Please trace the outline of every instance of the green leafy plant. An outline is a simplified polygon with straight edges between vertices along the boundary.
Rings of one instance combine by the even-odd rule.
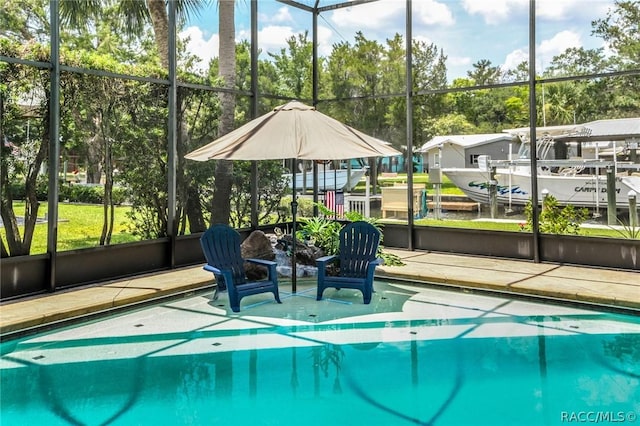
[[[544,197],[542,209],[539,216],[539,229],[541,233],[554,234],[579,235],[581,224],[586,220],[588,213],[587,208],[576,208],[572,205],[567,205],[561,208],[558,203],[557,199],[551,195]],[[533,228],[533,209],[531,200],[530,199],[525,207],[525,213],[527,217],[527,222],[520,227],[523,231],[531,231]]]
[[[611,227],[617,233],[624,238],[629,239],[640,239],[640,227],[636,225],[631,224],[618,219],[618,224],[619,222],[621,228],[617,228]]]
[[[312,240],[315,246],[320,248],[324,251],[326,255],[332,255],[338,253],[339,243],[339,232],[341,228],[341,223],[328,219],[325,217],[312,217],[307,219],[303,219],[303,224],[297,233],[296,237],[304,241]]]
[[[304,223],[298,232],[297,237],[303,240],[308,240],[313,239],[315,246],[320,248],[328,255],[337,254],[339,250],[339,233],[342,226],[339,222],[329,219],[335,213],[321,203],[316,203],[319,213],[324,217],[314,217],[307,219],[303,219]],[[345,212],[345,218],[349,221],[365,221],[375,226],[382,233],[382,225],[377,218],[368,218],[356,211]],[[382,258],[385,265],[400,266],[404,265],[399,256],[384,251],[382,243],[378,249],[378,257]]]

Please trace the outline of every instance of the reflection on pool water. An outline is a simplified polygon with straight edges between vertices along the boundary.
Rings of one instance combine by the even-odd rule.
[[[418,424],[441,425],[545,425],[601,421],[632,423],[640,412],[640,322],[637,317],[609,314],[585,309],[382,282],[377,282],[372,305],[363,305],[360,293],[349,290],[326,292],[327,300],[315,302],[313,286],[294,295],[284,294],[282,306],[264,296],[251,297],[238,315],[227,310],[225,296],[213,303],[205,295],[170,302],[73,327],[2,343],[1,382],[2,425],[200,425],[223,424],[252,425],[387,425]]]

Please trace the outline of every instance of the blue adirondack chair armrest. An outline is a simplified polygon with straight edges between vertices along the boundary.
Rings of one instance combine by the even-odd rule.
[[[273,261],[266,260],[260,259],[254,259],[250,258],[245,260],[249,262],[261,265],[266,266],[268,270],[268,277],[270,278],[275,276],[277,263]],[[226,280],[228,275],[228,281],[233,282],[232,276],[230,270],[222,270],[206,263],[203,267],[203,269],[213,273],[215,275],[222,275]]]
[[[268,271],[268,278],[271,279],[271,278],[276,276],[276,271],[277,263],[274,261],[252,258],[246,258],[245,261],[259,265],[261,265],[267,267]]]
[[[245,261],[266,266],[277,265],[277,263],[273,261],[268,260],[251,258],[246,258]]]
[[[375,268],[379,265],[383,264],[383,259],[381,258],[376,258],[376,259],[370,262],[367,267],[367,273],[372,277],[373,277],[375,270]]]
[[[340,258],[339,257],[338,255],[327,255],[329,256],[324,256],[317,259],[316,260],[316,261],[318,265],[323,267],[327,264],[331,262],[336,261]]]
[[[203,265],[203,269],[213,273],[216,278],[217,283],[219,289],[223,291],[228,288],[228,283],[233,286],[233,278],[232,271],[228,269],[223,270],[208,264]],[[224,282],[219,284],[218,280],[219,275],[223,278]]]
[[[203,269],[213,273],[216,274],[222,274],[222,270],[219,269],[208,264],[203,265]]]

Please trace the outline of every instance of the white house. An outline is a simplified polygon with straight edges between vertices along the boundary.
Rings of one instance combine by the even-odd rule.
[[[431,168],[437,165],[442,168],[462,168],[477,167],[477,160],[479,155],[489,155],[491,159],[502,160],[508,160],[511,151],[514,158],[517,154],[520,142],[516,136],[506,133],[495,133],[489,134],[436,136],[417,150],[425,155],[425,163]]]

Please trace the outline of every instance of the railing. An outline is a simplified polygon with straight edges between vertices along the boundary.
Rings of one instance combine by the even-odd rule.
[[[370,196],[364,195],[345,195],[345,212],[355,211],[359,213],[365,217],[370,217]]]
[[[337,210],[339,219],[344,215],[339,212],[342,210],[344,213],[356,211],[365,217],[370,217],[371,210],[370,205],[371,201],[371,197],[366,195],[360,195],[344,194],[342,208]],[[325,202],[326,194],[318,194],[318,201],[326,206],[332,210],[335,210],[335,207],[331,206],[327,206],[327,203]]]

